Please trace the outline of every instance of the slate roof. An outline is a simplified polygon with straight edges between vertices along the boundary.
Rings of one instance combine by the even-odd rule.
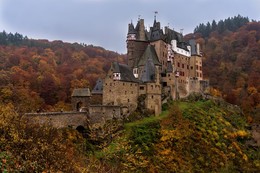
[[[94,88],[91,93],[94,94],[102,94],[103,92],[103,83],[102,79],[99,78],[96,82],[96,84]]]
[[[137,64],[136,65],[137,67],[142,66],[144,66],[149,58],[151,59],[154,65],[157,65],[161,66],[161,63],[160,63],[156,52],[154,46],[150,45],[148,45],[144,53]]]
[[[168,31],[163,32],[163,29],[160,28],[160,22],[157,22],[155,19],[152,28],[151,26],[149,31],[145,30],[145,40],[142,41],[148,41],[152,42],[153,41],[162,40],[169,44],[170,44],[172,40],[177,40],[177,47],[181,48],[188,51],[187,46],[189,46],[189,43],[185,42],[185,41],[182,34],[173,30],[168,27],[164,28]],[[136,39],[138,40],[140,37],[139,33],[140,25],[140,20],[139,20],[136,25],[136,27],[135,28],[131,21],[130,25],[129,23],[128,30],[128,34],[136,34]]]
[[[74,89],[71,96],[74,97],[84,97],[91,96],[91,94],[89,88],[76,88],[78,89]]]
[[[132,22],[129,24],[128,30],[128,34],[136,34],[137,33]]]
[[[197,49],[195,40],[189,40],[189,43],[191,47],[191,55],[197,55]]]
[[[141,79],[143,82],[147,82],[154,81],[155,79],[155,66],[152,59],[150,58],[148,58],[145,65],[144,71],[142,75]]]
[[[134,82],[139,82],[134,76],[132,71],[131,68],[124,64],[121,64],[117,62],[113,62],[112,64],[112,68],[114,73],[120,73],[121,77],[122,82],[123,81]]]

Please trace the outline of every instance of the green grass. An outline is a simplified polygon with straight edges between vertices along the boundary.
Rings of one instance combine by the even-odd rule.
[[[125,124],[125,128],[126,130],[130,128],[131,127],[137,126],[138,125],[150,123],[155,121],[159,121],[164,118],[168,116],[169,111],[167,110],[165,111],[164,111],[158,116],[152,116],[143,118],[143,119],[128,123]]]

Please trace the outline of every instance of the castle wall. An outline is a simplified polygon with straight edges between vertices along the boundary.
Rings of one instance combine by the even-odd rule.
[[[86,112],[48,112],[44,113],[28,113],[23,116],[24,119],[28,120],[29,123],[32,123],[42,125],[49,125],[54,127],[55,128],[63,128],[67,127],[78,128],[76,127],[81,126],[85,127],[88,126],[88,113]]]
[[[102,102],[103,94],[92,94],[92,95],[90,99],[90,105],[102,105]]]
[[[81,108],[88,108],[90,104],[90,97],[85,97],[87,96],[83,97],[78,96],[76,97],[72,97],[71,100],[73,111],[80,111]]]
[[[137,101],[139,93],[139,85],[138,83],[130,82],[123,81],[113,80],[109,78],[106,78],[104,82],[103,95],[103,104],[106,105],[113,105],[124,106],[128,106],[130,110],[135,110],[137,106]]]
[[[162,107],[161,99],[162,89],[161,91],[161,86],[160,84],[152,83],[146,83],[146,95],[147,93],[146,100],[146,108],[149,110],[153,111],[156,114],[154,115],[159,115],[161,112],[161,105]]]
[[[104,123],[108,120],[112,120],[113,118],[120,119],[122,118],[120,106],[104,105],[91,105],[89,108],[89,121],[91,125],[98,124],[106,124]]]
[[[146,88],[148,87],[144,84],[139,84],[139,96],[142,95],[146,94],[147,93],[146,89],[147,90]]]
[[[175,73],[173,72],[171,73],[167,73],[165,77],[162,77],[163,86],[165,86],[164,88],[164,92],[166,96],[167,94],[171,96],[171,98],[175,99],[177,97],[175,96],[176,92],[175,90],[176,82]]]
[[[193,92],[197,93],[200,92],[200,81],[195,79],[192,79],[192,77],[189,81],[189,93],[193,93]]]
[[[175,54],[174,59],[174,63],[175,71],[176,69],[179,73],[179,76],[177,80],[178,83],[176,85],[178,88],[179,97],[185,97],[189,94],[188,91],[188,86],[189,72],[190,64],[189,66],[190,57],[184,56],[185,55]]]
[[[197,56],[191,56],[190,61],[190,77],[195,78],[199,79],[197,80],[201,80],[203,79],[202,66],[202,57],[195,55]]]
[[[162,66],[161,72],[165,72],[165,71],[167,68],[167,63],[168,49],[167,44],[162,40],[158,40],[150,43],[152,44],[150,45],[154,45],[155,46],[155,50],[156,52],[160,62]]]

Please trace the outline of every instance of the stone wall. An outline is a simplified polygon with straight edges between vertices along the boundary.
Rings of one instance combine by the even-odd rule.
[[[157,40],[159,41],[151,42],[152,43],[150,44],[155,46],[155,50],[159,59],[160,62],[162,66],[161,72],[165,72],[165,71],[167,68],[167,58],[168,48],[166,43],[162,40]]]
[[[80,111],[81,108],[88,108],[90,103],[90,97],[85,96],[84,98],[84,96],[82,97],[76,96],[78,97],[72,97],[71,100],[72,105],[73,109],[73,111]]]
[[[112,118],[121,119],[122,117],[121,110],[120,106],[104,105],[91,105],[89,108],[89,122],[91,125],[98,124],[106,124],[104,123],[108,120],[114,119]]]
[[[149,83],[145,84],[148,86],[146,87],[147,91],[146,102],[145,100],[146,104],[146,108],[149,110],[153,111],[156,114],[154,115],[159,115],[161,112],[161,105],[162,107],[161,100],[161,93],[162,95],[161,90],[162,92],[161,87],[161,85],[156,83]]]
[[[28,120],[29,123],[34,123],[42,125],[48,125],[52,126],[56,128],[62,128],[67,127],[78,128],[76,127],[81,126],[85,127],[88,126],[88,114],[85,112],[48,112],[44,113],[28,113],[23,116],[24,119]]]
[[[190,77],[195,78],[199,79],[197,80],[201,80],[203,79],[202,66],[202,57],[200,56],[192,56],[190,59]]]
[[[106,78],[104,82],[103,95],[103,105],[111,105],[124,106],[128,106],[129,108],[136,109],[137,105],[138,92],[139,88],[139,84],[137,83],[132,82],[120,81],[114,80],[110,78]]]
[[[189,93],[194,93],[195,92],[196,93],[200,92],[200,81],[196,79],[192,78],[190,78],[189,81]]]
[[[164,95],[170,95],[171,98],[174,99],[176,98],[176,90],[175,86],[176,82],[175,73],[173,72],[169,73],[166,73],[166,76],[164,77],[162,77],[162,82],[164,91]]]

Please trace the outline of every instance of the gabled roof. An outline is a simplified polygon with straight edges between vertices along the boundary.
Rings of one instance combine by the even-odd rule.
[[[156,52],[154,46],[150,45],[148,45],[144,53],[137,64],[136,63],[137,67],[142,66],[144,66],[149,58],[151,59],[154,65],[160,65],[161,67],[161,63],[160,63]]]
[[[119,62],[113,62],[112,65],[113,73],[120,73],[121,79],[119,79],[123,81],[134,82],[139,82],[134,76],[132,70],[127,65],[118,63]]]
[[[76,88],[78,89],[74,89],[71,96],[74,97],[86,97],[91,96],[91,94],[89,88]]]
[[[103,92],[103,81],[99,78],[96,82],[96,84],[94,88],[91,93],[94,94],[102,94]]]

